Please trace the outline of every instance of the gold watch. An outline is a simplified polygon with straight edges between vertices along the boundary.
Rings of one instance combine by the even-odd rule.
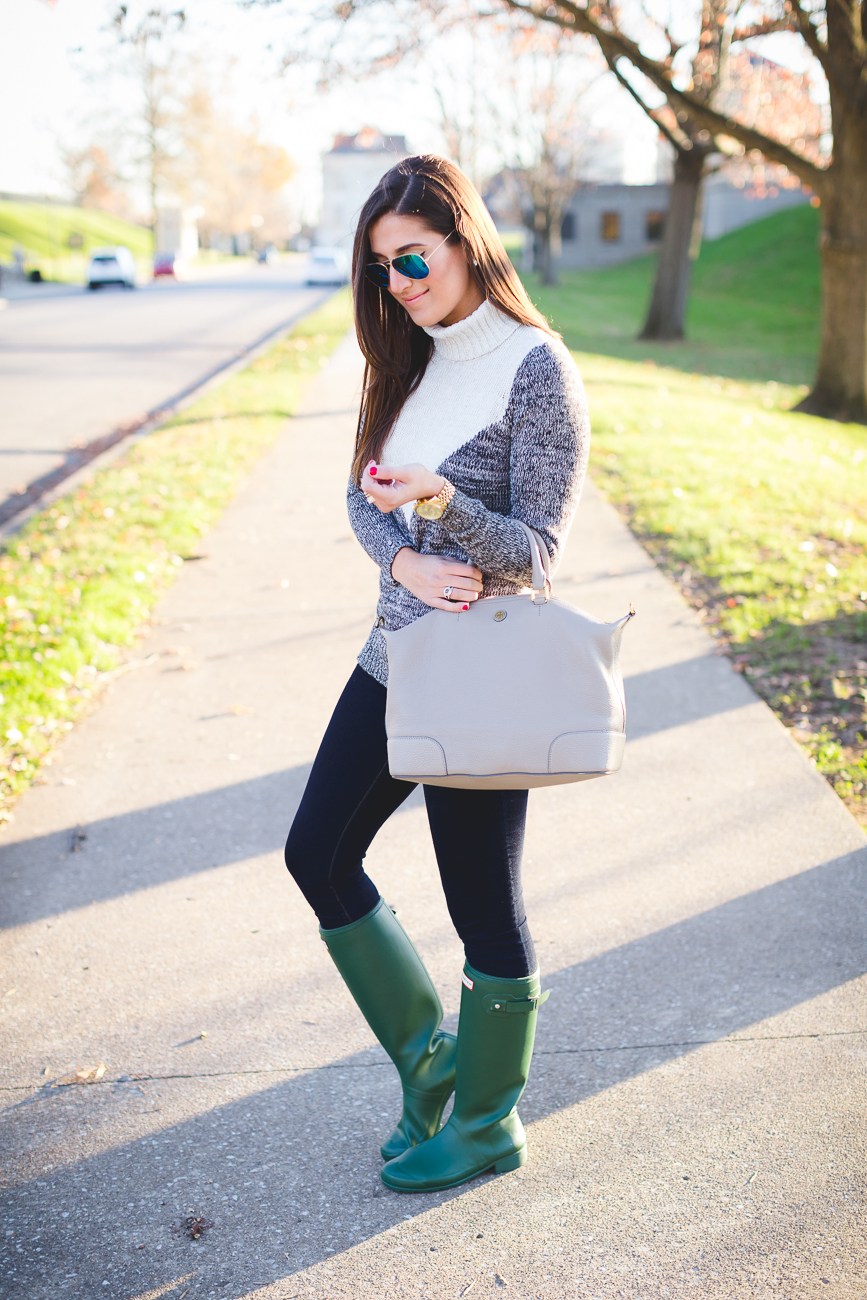
[[[442,488],[434,497],[418,499],[414,507],[416,513],[423,518],[429,520],[437,520],[441,518],[455,494],[455,487],[446,479]]]

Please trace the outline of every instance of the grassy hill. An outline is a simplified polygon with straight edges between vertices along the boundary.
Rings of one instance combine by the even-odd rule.
[[[38,268],[45,279],[76,281],[83,280],[86,256],[89,250],[98,246],[123,244],[128,246],[137,260],[148,261],[153,253],[153,238],[149,229],[96,210],[71,206],[0,200],[0,261],[10,265],[15,247],[24,249],[27,269]]]
[[[688,340],[675,343],[637,343],[657,262],[653,255],[605,269],[567,272],[556,289],[544,289],[531,276],[526,279],[534,301],[556,325],[571,348],[631,360],[650,360],[683,370],[749,380],[772,380],[787,384],[808,384],[812,377],[819,337],[820,289],[818,250],[818,212],[806,205],[773,215],[704,245],[695,267],[687,321]]]

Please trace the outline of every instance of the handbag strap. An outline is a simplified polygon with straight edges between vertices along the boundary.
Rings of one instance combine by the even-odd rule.
[[[550,557],[545,543],[540,534],[522,521],[515,518],[514,522],[526,533],[529,541],[532,566],[532,587],[534,599],[540,595],[545,602],[549,599],[551,592]]]

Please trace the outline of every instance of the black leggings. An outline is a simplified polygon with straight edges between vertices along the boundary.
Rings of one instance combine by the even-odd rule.
[[[357,666],[340,697],[321,744],[286,843],[285,859],[289,870],[325,930],[336,928],[363,918],[378,903],[379,891],[363,870],[363,857],[381,826],[410,795],[414,784],[392,778],[388,769],[385,723],[386,688]],[[430,828],[448,908],[470,964],[484,974],[506,978],[522,978],[536,971],[536,957],[524,910],[520,872],[528,792],[508,790],[469,790],[424,786]]]

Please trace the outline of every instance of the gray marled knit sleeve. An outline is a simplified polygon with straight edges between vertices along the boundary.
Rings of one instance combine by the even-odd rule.
[[[369,503],[355,479],[351,476],[347,492],[347,501],[350,524],[357,539],[371,558],[380,568],[385,582],[398,586],[397,582],[391,575],[391,566],[398,551],[405,547],[413,547],[413,543],[408,534],[404,532],[394,514],[381,512],[378,507]]]
[[[504,421],[510,436],[510,498],[501,514],[469,495],[457,490],[440,523],[483,573],[527,585],[532,578],[528,537],[514,521],[518,518],[544,536],[554,569],[576,509],[586,469],[590,436],[589,416],[583,386],[571,358],[557,346],[540,345],[526,355],[515,376]],[[448,478],[449,461],[441,467]]]

